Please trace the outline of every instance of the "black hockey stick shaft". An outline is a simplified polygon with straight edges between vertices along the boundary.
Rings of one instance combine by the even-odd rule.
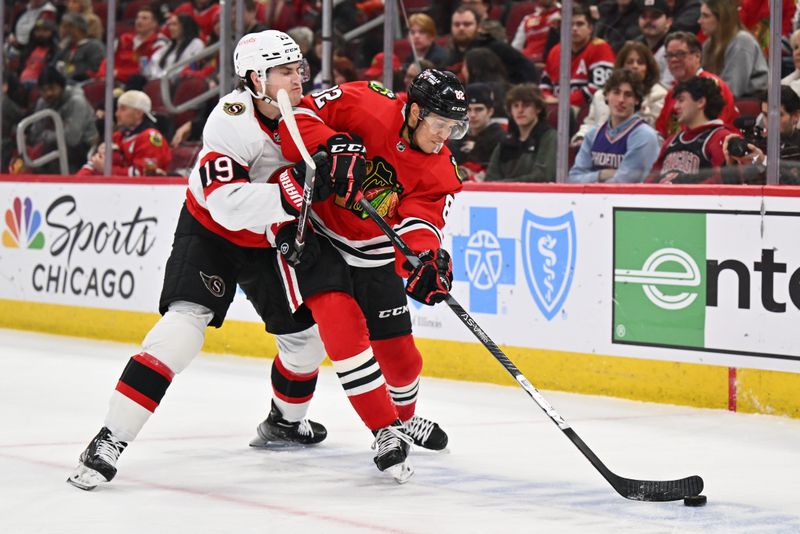
[[[452,295],[448,294],[445,301],[449,307],[526,392],[621,496],[631,500],[652,501],[674,501],[687,496],[701,494],[703,487],[703,479],[696,475],[677,480],[661,481],[653,481],[629,479],[615,474],[607,467],[550,404],[457,301]],[[365,197],[358,200],[362,208],[408,260],[413,267],[419,266],[420,260],[391,226],[383,219]]]

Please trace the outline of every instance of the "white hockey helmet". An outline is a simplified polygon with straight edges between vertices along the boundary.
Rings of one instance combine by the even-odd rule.
[[[261,32],[244,35],[239,41],[234,51],[234,68],[237,76],[247,81],[247,71],[254,71],[262,85],[254,93],[247,83],[246,88],[255,98],[270,100],[261,90],[267,85],[267,73],[270,68],[286,64],[304,61],[299,45],[285,33],[277,30],[267,30]]]

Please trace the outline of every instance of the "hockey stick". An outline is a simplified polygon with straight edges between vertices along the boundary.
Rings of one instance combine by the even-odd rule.
[[[622,477],[612,472],[595,454],[522,373],[480,327],[450,293],[445,301],[450,308],[538,405],[620,495],[628,499],[640,501],[675,501],[685,497],[698,495],[702,492],[704,484],[702,478],[696,475],[676,480],[662,481],[639,480]],[[359,201],[362,208],[376,223],[414,267],[420,265],[420,260],[403,240],[372,206],[367,199],[362,197]]]
[[[306,226],[309,210],[312,203],[316,166],[311,156],[307,150],[304,144],[297,125],[291,103],[287,92],[283,89],[279,89],[277,95],[277,102],[283,119],[291,136],[301,155],[306,167],[302,202],[297,224],[297,230],[295,238],[295,248],[299,257],[305,245],[305,238]]]

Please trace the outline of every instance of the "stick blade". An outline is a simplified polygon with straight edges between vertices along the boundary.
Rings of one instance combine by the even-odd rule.
[[[695,496],[700,494],[705,486],[703,480],[700,476],[694,475],[682,479],[663,481],[652,481],[629,479],[618,477],[612,484],[615,490],[622,496],[628,499],[638,501],[661,502],[681,500],[687,496]]]

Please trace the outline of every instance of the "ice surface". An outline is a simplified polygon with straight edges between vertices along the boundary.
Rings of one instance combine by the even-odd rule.
[[[690,509],[681,503],[635,503],[620,498],[520,388],[424,379],[418,413],[438,421],[451,437],[448,452],[414,451],[415,477],[402,487],[375,469],[370,448],[372,437],[355,416],[329,366],[322,369],[311,417],[327,425],[330,437],[317,448],[277,452],[251,449],[247,445],[268,409],[269,360],[201,355],[172,385],[161,406],[140,435],[121,456],[117,478],[110,484],[86,493],[64,483],[83,448],[102,425],[109,394],[136,346],[5,330],[0,331],[0,532],[25,533],[260,532],[427,532],[741,533],[800,533],[800,420],[644,403],[547,391],[544,395],[613,471],[627,477],[665,479],[701,474],[706,482],[707,507]]]

